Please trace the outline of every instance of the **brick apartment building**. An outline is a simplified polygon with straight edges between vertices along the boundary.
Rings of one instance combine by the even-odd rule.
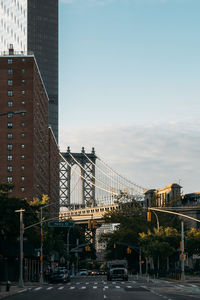
[[[51,202],[59,203],[59,153],[58,146],[52,131],[48,124],[48,111],[49,99],[34,55],[15,54],[13,49],[9,49],[9,53],[4,53],[0,58],[0,113],[20,111],[26,111],[26,113],[22,113],[15,115],[9,113],[5,116],[0,118],[0,182],[10,182],[14,184],[12,195],[29,201],[36,197],[41,198],[43,194],[49,195]]]

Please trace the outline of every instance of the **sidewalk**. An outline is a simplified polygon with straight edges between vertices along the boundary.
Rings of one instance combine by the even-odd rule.
[[[22,288],[20,288],[16,285],[11,285],[10,289],[8,290],[10,291],[6,291],[6,285],[2,285],[1,283],[0,288],[0,299],[2,299],[13,295],[21,292],[27,289],[26,287]]]

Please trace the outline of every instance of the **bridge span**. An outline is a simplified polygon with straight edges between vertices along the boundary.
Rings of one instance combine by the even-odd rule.
[[[109,212],[115,210],[119,210],[123,207],[122,206],[121,204],[113,204],[111,205],[100,206],[81,208],[83,209],[75,209],[71,210],[67,209],[63,209],[61,210],[59,215],[62,220],[69,219],[69,218],[73,220],[76,223],[80,223],[78,224],[84,223],[88,223],[89,218],[90,219],[93,219],[97,221],[99,223],[104,223],[103,217],[106,212]]]
[[[110,212],[116,210],[120,210],[123,208],[124,204],[132,206],[132,204],[127,202],[128,203],[118,203],[110,205],[100,206],[88,207],[76,209],[72,209],[70,210],[66,208],[63,208],[60,212],[60,218],[63,220],[71,218],[75,223],[81,224],[85,224],[88,223],[88,220],[92,219],[97,221],[99,223],[104,223],[104,222],[103,218],[105,213]],[[181,213],[195,218],[200,219],[200,205],[196,206],[187,206],[165,207],[154,207],[164,210],[172,211]],[[187,221],[192,227],[196,227],[197,225],[195,222],[191,221]],[[148,208],[144,207],[145,211]]]

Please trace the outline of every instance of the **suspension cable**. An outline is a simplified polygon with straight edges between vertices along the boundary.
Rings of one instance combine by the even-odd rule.
[[[87,173],[87,174],[90,178],[91,180],[91,177],[95,179],[95,181],[97,181],[101,183],[111,189],[112,187],[109,185],[105,183],[99,179],[94,176],[93,174],[89,174],[85,168],[77,161],[71,153],[69,153],[69,154],[76,163],[83,171]]]
[[[114,170],[107,164],[98,157],[97,157],[102,164],[106,166],[106,167],[112,171],[121,178],[130,184],[136,187],[140,190],[142,190],[143,193],[147,191],[148,189],[141,186],[137,184],[132,182],[128,179],[124,177]]]
[[[122,183],[117,181],[117,180],[110,176],[106,173],[98,166],[84,153],[83,153],[85,156],[90,162],[91,163],[95,166],[95,168],[99,169],[102,174],[103,174],[110,179],[116,183],[122,186],[123,187],[125,187],[129,189],[133,189],[133,190],[135,189],[131,187]],[[113,171],[111,168],[110,169]],[[118,175],[116,172],[115,173]]]
[[[91,181],[87,180],[85,177],[80,174],[78,174],[79,176],[89,184],[93,185],[93,186],[106,192],[112,195],[114,195],[118,196],[118,194],[113,192],[111,192],[105,189],[98,186]],[[61,153],[59,153],[61,157],[66,163],[71,169],[72,167],[72,165],[68,162],[67,161]],[[78,173],[77,171],[74,172]]]

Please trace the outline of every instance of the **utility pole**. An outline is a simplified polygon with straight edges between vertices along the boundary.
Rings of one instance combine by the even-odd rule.
[[[76,269],[78,275],[78,267],[79,255],[77,251],[76,253],[76,259],[77,257],[76,264]],[[77,239],[76,241],[76,245],[78,248],[79,244],[79,239]]]
[[[141,257],[141,247],[139,247],[139,274],[142,275],[142,270]]]
[[[23,217],[23,213],[25,210],[23,209],[19,209],[21,210],[15,210],[15,212],[20,214],[20,257],[19,274],[19,287],[24,287],[23,276],[23,259],[24,255],[23,250],[23,236],[24,230]]]
[[[69,236],[71,227],[69,227],[67,233],[67,268],[69,272]]]
[[[40,255],[40,284],[43,284],[44,280],[43,279],[43,233],[42,218],[43,218],[42,211],[42,206],[40,209],[40,234],[41,240]]]
[[[185,281],[185,277],[184,266],[184,223],[185,222],[181,221],[181,281]]]

